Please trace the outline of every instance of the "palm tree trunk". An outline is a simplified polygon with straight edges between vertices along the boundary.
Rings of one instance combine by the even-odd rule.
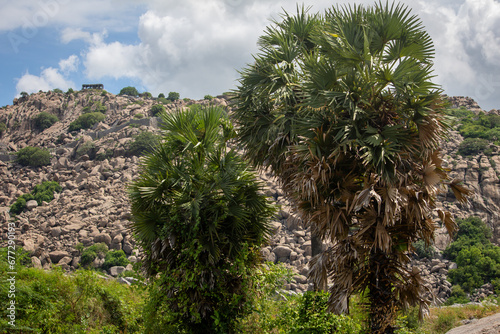
[[[370,326],[370,333],[377,334],[390,334],[394,333],[394,328],[392,324],[394,316],[394,311],[392,307],[392,302],[393,296],[391,292],[392,286],[389,276],[385,272],[389,261],[387,254],[378,249],[375,249],[370,256],[370,274],[369,278],[370,282],[369,288]]]
[[[313,257],[319,255],[323,250],[323,245],[322,241],[320,237],[313,233],[311,233],[311,241],[312,255]],[[320,291],[327,291],[327,283],[326,281],[319,285],[313,282],[314,286],[313,287],[315,292]]]

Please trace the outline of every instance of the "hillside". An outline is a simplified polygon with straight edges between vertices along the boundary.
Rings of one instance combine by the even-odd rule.
[[[133,238],[127,227],[130,217],[126,186],[138,173],[139,156],[131,154],[131,145],[139,133],[146,131],[158,133],[158,118],[152,116],[151,107],[161,102],[156,99],[118,96],[99,90],[87,90],[71,93],[42,92],[14,100],[14,104],[0,109],[0,123],[6,124],[0,140],[0,219],[3,236],[7,234],[6,222],[10,220],[9,208],[19,196],[31,192],[34,186],[45,181],[57,181],[63,188],[50,203],[44,202],[41,206],[32,205],[16,217],[17,242],[31,253],[33,266],[49,269],[54,264],[73,271],[79,265],[81,252],[76,247],[80,242],[85,248],[102,241],[111,249],[124,251],[130,262],[134,263],[140,255]],[[500,245],[500,152],[498,146],[491,144],[488,155],[481,153],[465,158],[456,153],[463,137],[453,129],[448,139],[442,142],[442,152],[452,177],[462,180],[476,192],[468,207],[459,206],[450,192],[440,198],[440,206],[447,208],[457,219],[477,215],[493,229],[493,243]],[[262,253],[267,261],[290,263],[296,272],[295,281],[287,287],[291,290],[298,292],[307,290],[307,264],[311,258],[310,232],[302,226],[301,222],[290,210],[290,206],[271,174],[261,173],[260,177],[266,184],[266,194],[275,199],[282,207],[274,222],[276,234]],[[429,281],[439,302],[449,296],[451,284],[446,281],[446,273],[453,263],[438,258],[417,263]],[[15,163],[13,154],[26,146],[35,146],[48,149],[52,156],[50,165],[41,167],[24,167]],[[81,114],[103,110],[106,118],[89,129],[68,132],[70,126]],[[177,108],[187,108],[192,105],[214,103],[229,108],[229,104],[223,95],[210,101],[178,100],[164,105],[167,111]],[[57,116],[59,121],[42,131],[37,128],[35,118],[41,111]],[[477,113],[482,109],[470,98],[449,97],[453,107],[465,107]],[[441,228],[436,235],[436,246],[442,251],[450,241]],[[105,260],[98,257],[92,265],[99,267]]]

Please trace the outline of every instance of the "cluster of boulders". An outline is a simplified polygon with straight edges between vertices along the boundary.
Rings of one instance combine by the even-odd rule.
[[[49,148],[53,155],[51,166],[36,168],[21,167],[10,161],[0,162],[0,220],[3,236],[7,233],[5,221],[10,220],[9,207],[20,195],[30,192],[34,186],[44,181],[58,181],[63,191],[56,194],[53,201],[41,205],[31,202],[25,211],[17,216],[17,241],[31,254],[33,266],[48,269],[54,264],[71,271],[79,267],[81,250],[77,249],[78,244],[88,247],[96,243],[104,243],[112,250],[123,250],[131,263],[135,263],[141,254],[128,227],[130,220],[130,207],[126,189],[128,183],[138,174],[139,158],[127,155],[127,147],[133,137],[142,131],[158,131],[157,123],[149,113],[149,109],[157,101],[93,92],[81,92],[69,94],[51,93],[34,94],[5,109],[0,109],[0,119],[8,114],[9,131],[0,140],[0,148],[8,153],[29,145]],[[458,133],[453,132],[443,144],[443,152],[452,176],[463,180],[478,191],[470,207],[458,206],[450,192],[442,195],[440,205],[449,210],[459,218],[476,215],[491,225],[496,235],[496,242],[500,243],[500,225],[498,221],[500,197],[498,182],[500,171],[500,158],[497,151],[491,158],[479,155],[469,162],[454,153],[462,139]],[[286,263],[294,272],[294,280],[286,286],[291,291],[299,293],[310,289],[307,277],[308,265],[312,255],[310,230],[292,210],[276,180],[271,174],[264,171],[258,176],[265,185],[265,193],[281,206],[273,224],[274,235],[261,251],[265,261]],[[441,259],[425,260],[415,262],[436,297],[436,302],[441,304],[450,294],[451,285],[446,279],[447,271],[453,268],[454,264]],[[67,129],[70,122],[76,119],[84,107],[97,101],[108,108],[106,119],[92,129],[82,130],[76,135],[68,133]],[[40,133],[33,130],[29,119],[42,110],[58,114],[61,121]],[[227,101],[222,97],[209,101],[180,101],[167,105],[169,109],[186,107],[193,103],[205,104],[214,103],[227,106]],[[449,241],[439,229],[436,238],[436,247],[443,249]],[[116,276],[132,267],[111,267],[109,275]],[[101,267],[105,259],[97,257],[91,265]],[[456,99],[457,106],[471,102],[467,99]],[[124,283],[129,284],[131,279],[120,278]],[[144,116],[143,121],[139,121],[138,113]],[[478,295],[488,294],[485,290]]]

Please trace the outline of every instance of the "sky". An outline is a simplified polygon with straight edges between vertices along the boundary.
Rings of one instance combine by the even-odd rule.
[[[217,95],[235,88],[239,76],[238,71],[253,61],[252,54],[258,53],[257,40],[267,26],[284,11],[295,13],[297,1],[273,0],[105,0],[0,0],[0,106],[11,104],[13,99],[24,91],[30,93],[58,88],[66,91],[69,87],[79,91],[82,84],[102,83],[107,91],[116,94],[125,86],[135,86],[139,92],[151,92],[155,97],[160,93],[178,92],[182,98],[202,99],[205,95]],[[434,81],[442,86],[446,94],[473,97],[484,110],[500,109],[500,2],[493,0],[425,0],[403,1],[421,20],[435,44]],[[375,1],[337,1],[311,0],[298,5],[311,6],[310,13],[316,13],[337,4],[353,3],[373,5]]]

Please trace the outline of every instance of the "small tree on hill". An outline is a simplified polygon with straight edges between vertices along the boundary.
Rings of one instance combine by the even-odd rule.
[[[40,112],[34,119],[34,124],[37,129],[41,131],[42,131],[50,127],[58,121],[59,121],[58,117],[55,115],[51,114],[47,112]]]
[[[127,95],[135,97],[139,96],[139,94],[136,88],[134,87],[129,86],[122,88],[119,94],[120,95]]]
[[[180,98],[180,94],[176,92],[169,92],[167,99],[171,101],[175,101],[179,99]]]

